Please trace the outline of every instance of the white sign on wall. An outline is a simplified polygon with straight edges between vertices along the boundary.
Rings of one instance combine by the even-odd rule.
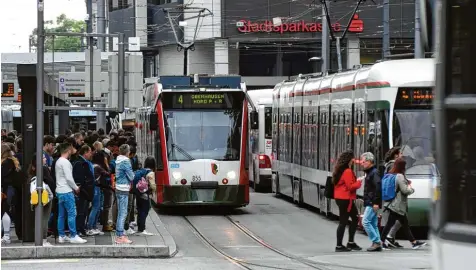
[[[78,93],[84,93],[85,91],[85,83],[84,72],[59,72],[59,93],[61,94]]]

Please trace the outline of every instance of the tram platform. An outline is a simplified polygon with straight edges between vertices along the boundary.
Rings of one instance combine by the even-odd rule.
[[[177,251],[177,247],[173,238],[164,225],[155,211],[151,208],[146,223],[146,230],[154,235],[148,236],[144,236],[137,234],[129,235],[128,238],[134,242],[130,244],[115,244],[115,232],[107,232],[102,235],[90,236],[84,237],[88,242],[84,244],[59,243],[54,237],[49,237],[48,240],[53,246],[48,247],[36,246],[32,243],[24,243],[17,239],[14,228],[11,232],[12,243],[8,244],[2,244],[1,249],[1,260],[28,259],[46,259],[69,258],[168,258],[173,257]]]

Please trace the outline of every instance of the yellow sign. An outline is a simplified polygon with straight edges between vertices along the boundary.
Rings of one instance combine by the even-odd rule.
[[[223,94],[192,94],[191,96],[190,94],[190,99],[191,105],[206,104],[222,104],[224,103],[225,95]],[[180,104],[184,104],[184,99],[183,95],[179,95],[177,102]]]

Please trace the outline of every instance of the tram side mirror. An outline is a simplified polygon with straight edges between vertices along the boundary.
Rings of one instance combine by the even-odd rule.
[[[149,130],[154,131],[156,131],[158,128],[158,114],[156,112],[152,112],[149,117]]]
[[[250,114],[250,128],[253,129],[257,129],[259,128],[258,117],[258,112],[254,111],[253,110]]]

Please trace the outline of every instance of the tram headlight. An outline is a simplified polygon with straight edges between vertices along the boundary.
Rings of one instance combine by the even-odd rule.
[[[227,178],[232,180],[236,178],[236,174],[235,171],[229,171],[227,174]]]
[[[172,172],[172,177],[176,180],[178,180],[182,178],[182,176],[181,172],[177,171],[173,171],[175,172]]]

